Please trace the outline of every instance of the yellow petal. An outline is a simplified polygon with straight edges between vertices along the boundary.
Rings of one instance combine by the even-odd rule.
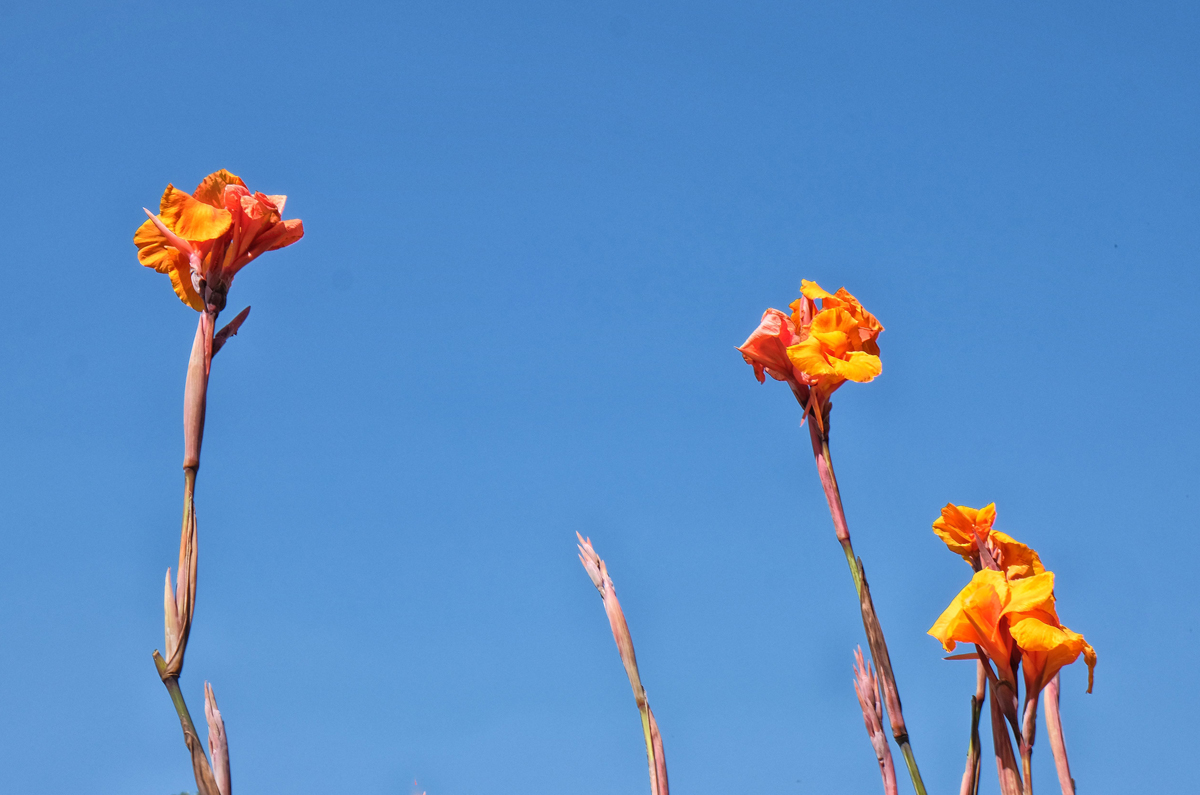
[[[804,296],[812,300],[832,298],[833,295],[824,290],[815,282],[807,280],[802,280],[801,291]]]
[[[1033,576],[1013,581],[1008,583],[1010,596],[1004,610],[1006,614],[1040,611],[1055,615],[1053,590],[1054,586],[1054,572],[1044,572]]]
[[[1072,645],[1072,634],[1081,642],[1083,638],[1062,628],[1048,624],[1035,618],[1021,618],[1010,623],[1010,633],[1020,648],[1025,651],[1037,651],[1048,652],[1058,648]],[[1079,646],[1075,653],[1077,655],[1083,646]]]
[[[860,351],[851,351],[845,360],[831,359],[830,364],[838,375],[846,379],[858,382],[869,382],[881,374],[881,361],[879,357]]]

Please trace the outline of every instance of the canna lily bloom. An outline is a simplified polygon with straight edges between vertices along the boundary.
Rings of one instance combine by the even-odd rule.
[[[950,550],[960,555],[977,570],[981,568],[991,568],[980,551],[982,547],[996,567],[1005,572],[1008,579],[1013,580],[1043,573],[1045,570],[1035,550],[992,528],[996,515],[995,502],[981,509],[948,504],[942,509],[940,518],[932,524],[935,534],[944,541]]]
[[[146,210],[149,219],[140,226],[134,236],[140,263],[170,276],[173,288],[182,301],[198,311],[218,312],[224,308],[227,292],[234,277],[240,269],[263,253],[290,245],[303,237],[303,223],[298,219],[282,219],[286,196],[250,192],[240,178],[224,169],[208,175],[191,195],[168,185],[160,202],[160,212],[157,216]]]
[[[790,316],[776,309],[767,309],[759,326],[739,349],[747,363],[751,364],[760,383],[765,380],[764,373],[778,380],[789,382],[797,396],[822,424],[823,411],[830,395],[846,381],[869,382],[882,372],[877,337],[884,330],[876,318],[864,309],[854,296],[841,287],[836,294],[830,294],[814,282],[802,280],[802,298],[792,303]]]
[[[1036,618],[1055,626],[1059,625],[1054,605],[1053,588],[1054,576],[1051,571],[1011,581],[1001,571],[984,569],[975,573],[971,581],[956,597],[927,633],[939,640],[947,651],[953,651],[957,642],[977,644],[996,666],[998,677],[1016,692],[1015,670],[1020,659],[1020,652],[1009,630],[1010,616]]]

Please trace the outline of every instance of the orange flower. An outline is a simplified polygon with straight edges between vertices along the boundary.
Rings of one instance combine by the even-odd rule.
[[[833,296],[813,282],[802,280],[803,297],[791,304],[792,316],[775,309],[766,310],[758,327],[738,349],[747,363],[751,364],[760,383],[765,380],[764,374],[789,383],[797,397],[822,425],[824,410],[829,396],[846,380],[869,382],[882,371],[876,339],[883,328],[843,287]]]
[[[1055,605],[1053,572],[1043,572],[1011,581],[1000,571],[985,569],[975,573],[971,581],[958,595],[929,631],[950,652],[958,642],[978,644],[996,666],[999,678],[1015,688],[1014,672],[1019,661],[1025,678],[1027,699],[1035,696],[1063,666],[1074,662],[1082,652],[1089,668],[1089,693],[1096,659],[1095,652],[1081,636],[1063,627],[1058,618]]]
[[[182,301],[198,311],[223,309],[230,284],[239,270],[262,253],[292,244],[303,236],[303,225],[299,219],[281,219],[286,197],[250,192],[240,178],[223,169],[207,176],[193,194],[189,195],[169,184],[160,202],[160,214],[156,216],[146,210],[149,219],[139,227],[134,237],[140,263],[170,276],[175,291]]]
[[[809,385],[819,406],[845,381],[869,382],[881,373],[880,351],[876,341],[883,328],[876,318],[864,309],[855,297],[842,288],[835,294],[828,293],[814,282],[802,280],[802,298],[791,304],[793,324],[798,331],[799,339],[787,349],[787,355],[804,383]]]
[[[948,504],[942,509],[940,518],[933,523],[933,530],[947,545],[952,551],[960,555],[977,569],[982,568],[980,544],[987,550],[993,560],[1010,580],[1040,574],[1045,570],[1036,552],[1027,546],[992,528],[996,515],[995,503],[980,509]]]

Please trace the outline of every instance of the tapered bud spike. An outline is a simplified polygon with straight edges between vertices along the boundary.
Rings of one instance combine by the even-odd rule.
[[[228,743],[223,720],[215,699],[215,695],[210,684],[205,681],[205,714],[208,727],[208,746],[213,776],[220,791],[220,795],[231,795],[231,785]]]
[[[168,568],[166,575],[164,597],[165,643],[168,658],[172,653],[177,644],[180,631],[177,607],[171,584],[170,569]]]
[[[615,592],[615,587],[604,562],[595,551],[589,539],[585,539],[577,533],[579,558],[594,585],[600,593],[619,654],[630,682],[641,717],[648,762],[652,795],[668,795],[668,788],[664,753],[657,725],[641,682],[630,632],[620,604]]]
[[[898,791],[894,763],[882,721],[882,709],[877,681],[869,665],[864,662],[861,646],[855,649],[855,658],[853,667],[855,691],[863,714],[865,727],[879,765],[886,795],[897,795]]]
[[[248,316],[251,308],[247,305],[238,315],[215,334],[212,344],[212,355],[215,356],[229,338],[233,336],[236,336],[242,324]]]

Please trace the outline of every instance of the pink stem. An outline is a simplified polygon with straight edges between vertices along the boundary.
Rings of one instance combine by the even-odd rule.
[[[185,385],[184,412],[185,455],[183,465],[184,469],[198,470],[205,420],[207,388],[210,368],[213,328],[216,316],[201,312],[188,366]]]
[[[1022,795],[1023,785],[1006,722],[993,686],[990,702],[992,731],[1001,795]]]
[[[850,536],[838,487],[831,463],[828,444],[828,440],[817,426],[811,413],[809,419],[809,432],[819,477],[826,497],[838,540],[845,546],[850,543]]]
[[[1074,781],[1071,776],[1062,727],[1059,701],[1060,697],[1060,683],[1059,674],[1056,674],[1044,689],[1046,708],[1046,715],[1045,719],[1048,737],[1054,759],[1061,788],[1063,795],[1075,795]]]

